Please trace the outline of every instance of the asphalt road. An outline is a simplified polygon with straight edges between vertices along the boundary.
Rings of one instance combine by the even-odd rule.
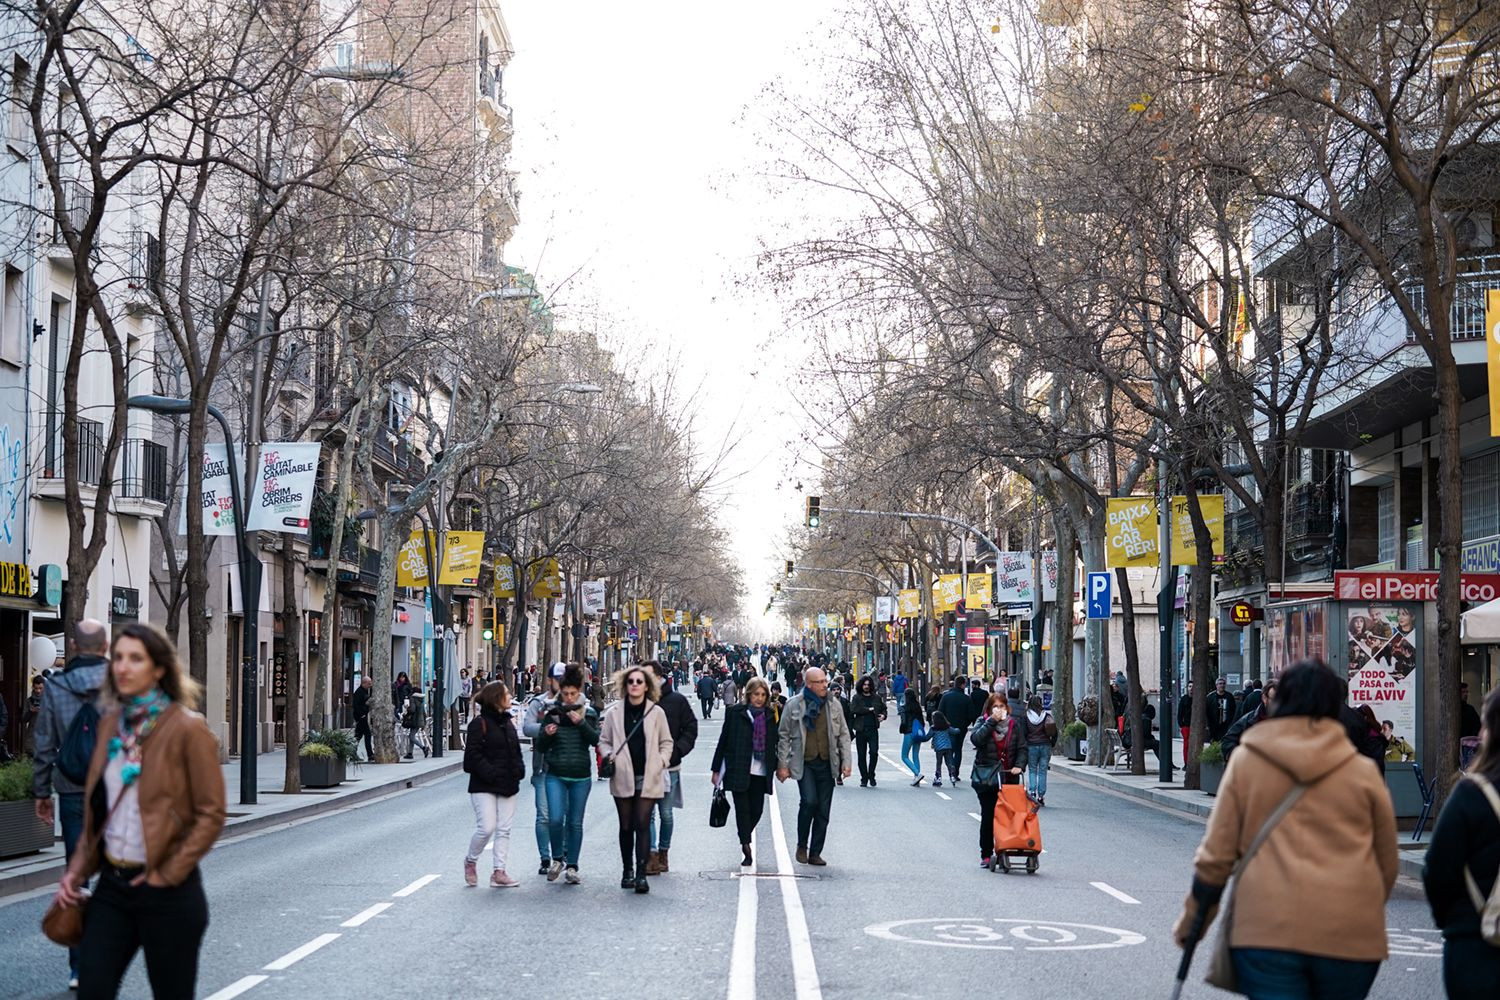
[[[1179,954],[1169,937],[1202,825],[1190,819],[1055,776],[1042,817],[1046,851],[1036,876],[992,874],[977,867],[977,803],[969,788],[913,789],[898,767],[899,737],[888,724],[878,788],[860,789],[857,778],[836,791],[825,869],[794,866],[796,795],[785,785],[757,833],[755,877],[741,878],[733,828],[709,829],[707,767],[719,726],[716,714],[685,764],[687,804],[678,815],[669,875],[653,879],[649,897],[621,891],[614,808],[603,783],[596,783],[588,806],[581,887],[538,877],[529,785],[518,806],[510,867],[521,888],[488,889],[488,854],[480,863],[480,888],[463,887],[460,867],[472,820],[461,776],[286,828],[220,844],[203,865],[213,916],[201,958],[200,997],[278,998],[536,996],[571,998],[953,998],[988,983],[996,995],[1041,998],[1166,996]],[[35,894],[0,903],[0,996],[17,999],[65,996],[65,956],[36,929],[47,898]],[[1440,943],[1418,889],[1402,884],[1387,909],[1394,948],[1371,996],[1396,1000],[1441,995]],[[139,959],[127,979],[123,997],[149,996]],[[1224,996],[1201,983],[1202,957],[1185,996]]]

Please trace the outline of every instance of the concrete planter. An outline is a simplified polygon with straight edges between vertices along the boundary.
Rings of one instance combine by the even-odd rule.
[[[0,857],[11,857],[49,849],[54,843],[53,826],[37,818],[35,814],[34,800],[28,799],[0,802]]]
[[[299,756],[300,784],[305,788],[323,788],[334,787],[341,783],[346,777],[344,762],[340,759],[331,757],[323,758]]]
[[[1221,763],[1200,763],[1200,789],[1209,795],[1216,795],[1223,777],[1226,765]]]
[[[1085,760],[1084,738],[1063,736],[1062,741],[1064,755],[1070,760],[1081,761]]]

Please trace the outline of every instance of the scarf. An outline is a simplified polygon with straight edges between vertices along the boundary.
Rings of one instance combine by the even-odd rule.
[[[1032,726],[1038,726],[1043,723],[1045,716],[1045,712],[1040,713],[1029,710],[1027,712],[1027,719]]]
[[[755,758],[763,758],[766,750],[767,726],[765,709],[750,708],[749,713],[751,717],[752,729],[752,753]]]
[[[805,728],[811,730],[816,722],[824,706],[825,698],[817,695],[811,688],[804,686],[802,696],[806,707],[803,722]]]
[[[157,724],[161,715],[172,703],[171,698],[157,688],[148,693],[132,698],[123,706],[120,718],[120,735],[112,738],[109,744],[108,758],[110,762],[123,753],[126,761],[122,768],[122,784],[128,788],[138,779],[141,769],[141,746]]]

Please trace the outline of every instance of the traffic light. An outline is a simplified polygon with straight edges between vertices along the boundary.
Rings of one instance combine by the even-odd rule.
[[[789,578],[793,576],[794,572],[794,560],[785,560],[785,576]]]
[[[806,525],[810,528],[818,528],[820,525],[820,497],[814,496],[810,496],[806,498]]]
[[[483,608],[481,613],[482,629],[481,636],[484,641],[489,642],[494,640],[496,619],[494,608],[488,606]]]

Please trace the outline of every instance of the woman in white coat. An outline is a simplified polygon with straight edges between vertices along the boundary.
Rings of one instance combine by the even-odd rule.
[[[623,867],[621,887],[642,894],[650,892],[645,871],[650,851],[649,822],[653,807],[666,793],[668,771],[674,746],[665,712],[657,705],[659,690],[653,673],[640,666],[630,666],[617,675],[619,699],[606,709],[601,720],[600,754],[614,765],[609,787],[616,804],[619,821],[619,842]]]

